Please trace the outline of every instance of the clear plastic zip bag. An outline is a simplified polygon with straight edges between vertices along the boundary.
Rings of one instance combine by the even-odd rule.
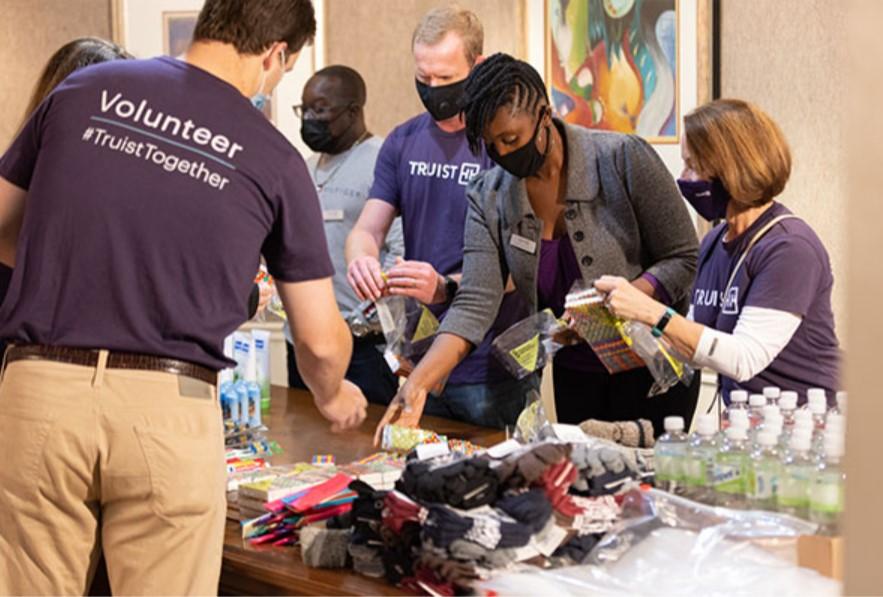
[[[704,505],[658,490],[633,490],[625,496],[621,521],[602,538],[580,565],[550,570],[522,568],[520,573],[501,574],[479,584],[475,589],[481,594],[629,595],[681,595],[688,596],[739,595],[840,595],[840,583],[796,564],[796,544],[800,536],[814,533],[817,525],[789,516],[770,512],[733,510]]]
[[[650,397],[665,393],[679,382],[689,385],[693,380],[694,371],[685,358],[678,353],[664,337],[653,337],[651,328],[645,324],[616,317],[605,306],[604,295],[595,289],[593,285],[586,286],[579,280],[567,296],[565,304],[566,314],[573,329],[586,340],[609,372],[614,374],[646,366],[655,380],[648,394]]]
[[[649,398],[664,393],[680,382],[689,386],[695,373],[684,357],[679,354],[664,337],[654,337],[650,327],[642,323],[633,321],[623,321],[618,325],[623,338],[628,345],[642,360],[654,378],[654,382],[648,394]]]
[[[556,318],[550,309],[546,309],[518,322],[494,339],[492,346],[492,353],[511,375],[518,379],[522,379],[536,371],[543,369],[556,352],[569,343],[566,338],[567,324]]]

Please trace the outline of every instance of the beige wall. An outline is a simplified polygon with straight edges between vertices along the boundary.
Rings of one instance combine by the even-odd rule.
[[[883,409],[879,379],[883,330],[880,308],[883,286],[882,266],[883,254],[883,202],[880,197],[883,186],[883,154],[880,141],[883,137],[883,85],[878,58],[883,55],[883,38],[880,34],[880,24],[883,20],[883,3],[878,0],[851,0],[854,11],[850,16],[849,33],[850,64],[854,75],[843,93],[849,143],[848,228],[848,300],[850,351],[846,374],[850,394],[847,426],[846,567],[845,593],[849,595],[883,595],[883,570],[880,547],[883,536],[883,512],[880,507],[883,472],[880,462]]]
[[[0,147],[4,148],[10,142],[20,123],[30,95],[43,66],[54,51],[71,39],[83,36],[97,36],[109,39],[111,35],[111,13],[109,0],[0,0],[2,8],[0,22],[0,93]]]
[[[414,68],[410,50],[410,41],[413,30],[421,15],[442,3],[437,0],[326,0],[325,65],[342,64],[355,68],[366,80],[368,95],[366,111],[369,128],[377,134],[386,135],[395,125],[423,110],[414,86]],[[526,38],[523,0],[461,0],[461,5],[474,11],[485,27],[485,53],[504,51],[526,60]]]
[[[830,254],[835,278],[833,302],[841,342],[845,341],[846,287],[846,221],[844,103],[846,33],[844,3],[823,0],[721,0],[721,92],[724,97],[736,97],[757,103],[778,122],[790,143],[793,155],[792,177],[780,200],[809,222],[820,236]]]

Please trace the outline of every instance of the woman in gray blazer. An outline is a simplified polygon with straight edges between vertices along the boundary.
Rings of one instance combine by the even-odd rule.
[[[463,278],[434,344],[405,383],[380,425],[393,420],[405,425],[417,425],[429,390],[446,377],[456,364],[480,343],[496,315],[509,278],[534,311],[549,307],[560,317],[567,292],[578,278],[588,283],[611,271],[630,280],[639,289],[685,313],[695,272],[698,250],[696,233],[675,182],[654,150],[641,137],[593,131],[553,119],[544,82],[529,64],[498,53],[477,65],[467,81],[465,115],[467,136],[474,151],[483,143],[498,166],[475,177],[466,191],[469,205],[465,229]],[[586,343],[560,350],[553,366],[556,410],[559,422],[578,423],[589,418],[608,420],[651,419],[658,435],[666,415],[682,415],[689,425],[698,397],[698,377],[690,388],[678,385],[665,395],[646,398],[653,379],[645,368],[610,376]]]

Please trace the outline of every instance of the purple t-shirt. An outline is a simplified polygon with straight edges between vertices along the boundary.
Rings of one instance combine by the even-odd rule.
[[[449,133],[441,130],[426,112],[398,126],[386,139],[378,156],[370,197],[383,200],[394,206],[401,215],[406,259],[428,262],[443,276],[462,272],[465,221],[467,209],[466,185],[478,172],[494,166],[483,150],[479,157],[470,152],[464,131]],[[458,384],[484,383],[506,379],[508,374],[491,355],[490,344],[497,335],[528,315],[528,306],[515,292],[504,296],[498,316],[484,340],[451,374],[447,383]],[[444,309],[431,307],[436,316],[443,317]]]
[[[733,332],[743,307],[749,306],[786,311],[802,317],[802,322],[788,344],[766,369],[747,382],[739,383],[722,376],[723,397],[728,401],[730,391],[741,388],[757,394],[767,385],[797,391],[803,403],[808,388],[817,387],[827,389],[830,397],[839,388],[838,377],[840,355],[831,306],[833,279],[828,254],[814,231],[800,219],[787,219],[777,224],[762,237],[749,252],[734,281],[729,296],[722,300],[732,269],[755,233],[773,218],[791,212],[781,204],[775,202],[744,234],[728,242],[723,241],[724,223],[706,236],[700,249],[699,267],[692,300],[694,321],[727,333]]]
[[[582,277],[577,259],[568,235],[565,235],[557,239],[542,239],[537,281],[537,294],[539,309],[551,309],[557,318],[562,316],[567,295],[575,282]],[[593,372],[605,372],[605,368],[589,345],[584,342],[563,348],[554,356],[555,365],[578,371]]]
[[[218,369],[232,363],[223,356],[223,339],[247,319],[247,299],[263,253],[272,276],[291,283],[332,276],[318,199],[302,157],[237,89],[203,70],[171,58],[146,60],[109,62],[76,71],[41,104],[0,162],[0,176],[28,192],[12,282],[0,313],[0,336],[22,342],[128,351],[182,359]]]

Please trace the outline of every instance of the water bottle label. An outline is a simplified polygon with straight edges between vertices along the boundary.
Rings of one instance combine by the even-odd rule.
[[[818,512],[835,513],[840,513],[843,509],[843,492],[840,484],[825,484],[823,485],[818,485],[813,488],[810,503],[810,509]]]
[[[677,475],[675,470],[674,472],[674,459],[670,456],[661,454],[657,454],[655,460],[656,479],[662,481],[676,480]]]
[[[805,508],[809,502],[809,477],[799,470],[793,470],[784,474],[780,480],[778,492],[778,503],[784,506],[794,508]]]
[[[714,470],[714,475],[713,484],[718,491],[726,493],[740,493],[744,492],[744,484],[743,480],[742,467],[737,464],[730,464],[716,463]]]
[[[778,482],[778,478],[776,474],[769,471],[759,470],[755,470],[752,479],[752,496],[756,499],[769,499],[777,496]]]

